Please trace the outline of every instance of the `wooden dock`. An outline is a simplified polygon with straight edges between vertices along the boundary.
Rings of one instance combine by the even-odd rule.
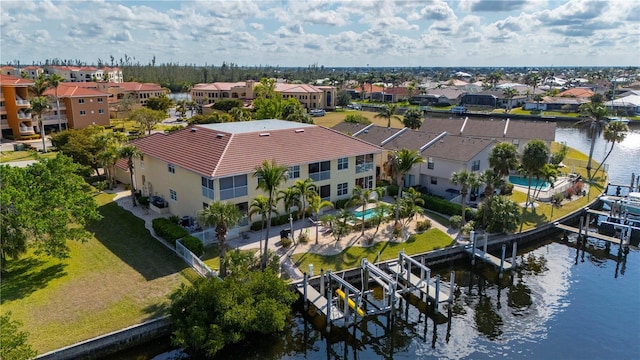
[[[590,237],[602,240],[616,244],[621,245],[621,240],[617,238],[605,235],[586,229],[587,230],[583,232],[586,237]],[[581,233],[579,228],[574,227],[562,224],[555,224],[556,228],[572,232],[577,234]]]
[[[465,249],[466,252],[470,254],[475,254],[475,257],[479,258],[484,261],[490,263],[499,268],[501,264],[501,258],[492,255],[487,252],[486,254],[483,250],[476,248],[474,252],[473,245],[468,245]],[[502,264],[504,270],[509,270],[513,268],[513,264],[505,259]]]
[[[323,296],[314,288],[308,283],[306,286],[307,297],[309,302],[316,307],[316,308],[322,315],[327,316],[328,299]],[[338,306],[331,306],[331,315],[330,320],[338,320],[343,318],[344,314],[339,310]],[[299,282],[296,287],[300,293],[304,295],[305,287],[304,282]]]
[[[401,266],[397,263],[388,263],[388,270],[401,277],[413,286],[413,287],[426,294],[428,298],[436,300],[436,292],[435,279],[429,279],[426,281],[421,280],[419,277],[412,273],[407,274],[406,270],[401,268]],[[438,302],[441,303],[448,302],[451,295],[440,290],[438,293]]]
[[[612,217],[611,213],[609,212],[602,211],[589,209],[587,212],[591,214],[597,215],[601,216]]]

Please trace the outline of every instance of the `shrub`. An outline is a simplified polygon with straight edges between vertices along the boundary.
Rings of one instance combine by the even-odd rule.
[[[512,183],[504,183],[506,184],[502,186],[500,190],[500,194],[503,195],[512,195],[514,186]]]
[[[582,182],[580,181],[579,181],[575,183],[573,187],[575,194],[581,194],[583,191],[584,186]]]
[[[425,219],[425,220],[418,221],[416,224],[416,231],[419,232],[423,232],[429,230],[432,226],[432,224],[430,220],[429,219]]]
[[[571,199],[574,194],[575,196],[575,192],[574,187],[569,187],[568,189],[567,187],[565,194],[567,199]]]
[[[471,231],[475,229],[475,221],[472,220],[472,221],[467,222],[466,224],[462,226],[461,231],[463,235],[469,235]]]
[[[459,215],[454,215],[449,218],[450,226],[455,229],[459,229],[461,227],[462,223],[462,217]]]
[[[376,187],[385,187],[391,184],[390,183],[388,180],[377,180],[376,183]]]
[[[254,222],[251,224],[250,229],[253,231],[259,231],[263,229],[263,225],[262,218],[261,220]],[[266,219],[265,221],[265,229],[266,227]]]
[[[189,235],[187,230],[177,224],[176,221],[172,221],[172,218],[157,218],[152,220],[152,224],[153,228],[157,235],[163,238],[175,246],[175,241],[188,235]]]
[[[302,244],[304,244],[308,243],[310,239],[309,235],[308,230],[303,230],[305,231],[302,231],[298,238],[298,242]]]
[[[335,202],[335,209],[344,209],[349,201],[349,199],[340,199]]]
[[[291,246],[292,242],[292,240],[288,237],[281,237],[281,245],[283,248],[287,248]]]
[[[189,235],[188,235],[184,237],[180,240],[181,244],[191,251],[194,254],[199,257],[200,256],[204,253],[204,247],[201,241],[197,238],[193,236]]]
[[[421,196],[424,202],[423,208],[431,210],[443,214],[453,216],[461,213],[461,206],[459,205],[437,197],[425,194]],[[470,210],[468,210],[466,216],[472,217],[471,216]]]
[[[397,185],[393,184],[387,186],[387,193],[388,195],[393,197],[398,195],[399,189]]]
[[[559,207],[564,199],[565,198],[564,194],[561,193],[557,193],[553,195],[551,201],[552,205]]]
[[[344,121],[344,122],[355,123],[366,125],[372,124],[371,123],[371,121],[361,114],[355,113],[351,113],[347,115],[346,114]]]

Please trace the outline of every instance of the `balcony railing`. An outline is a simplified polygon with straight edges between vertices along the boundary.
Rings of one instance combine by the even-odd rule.
[[[361,164],[357,164],[356,167],[356,173],[361,173],[369,171],[373,169],[373,163],[365,163]]]
[[[56,115],[45,115],[47,116],[42,116],[42,120],[44,121],[53,120],[58,120],[58,116]],[[66,115],[60,115],[60,120],[63,121],[67,121],[67,119]]]
[[[17,115],[18,119],[30,119],[32,118],[31,114],[27,113],[20,113],[20,111]]]
[[[16,105],[25,106],[31,105],[30,104],[30,102],[28,100],[16,99]]]

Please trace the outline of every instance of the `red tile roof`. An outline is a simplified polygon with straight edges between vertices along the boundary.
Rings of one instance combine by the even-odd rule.
[[[357,155],[382,152],[381,148],[363,141],[324,127],[312,126],[274,130],[233,133],[218,131],[211,127],[195,126],[167,134],[156,134],[136,140],[133,144],[147,156],[153,157],[208,177],[222,177],[250,173],[265,160],[274,159],[279,165],[298,165]]]
[[[126,82],[120,83],[113,83],[115,86],[111,86],[112,83],[108,84],[112,87],[120,87],[127,91],[162,91],[163,89],[161,85],[153,83]]]
[[[556,96],[561,97],[571,97],[584,98],[588,98],[594,95],[594,92],[589,89],[583,88],[573,88],[560,93]]]
[[[306,84],[296,84],[276,83],[275,91],[283,93],[322,93],[322,91],[314,86]]]
[[[234,87],[245,87],[247,82],[216,82],[214,83],[205,83],[195,84],[191,90],[210,91],[230,91]]]
[[[78,83],[71,83],[74,85],[62,83],[58,87],[58,96],[63,98],[66,97],[82,97],[105,96],[110,96],[110,94],[99,91],[89,88],[82,87],[75,85]],[[55,89],[49,87],[44,93],[44,95],[55,96]]]
[[[32,85],[35,83],[31,80],[22,78],[8,75],[0,74],[0,84],[25,85],[23,86]]]

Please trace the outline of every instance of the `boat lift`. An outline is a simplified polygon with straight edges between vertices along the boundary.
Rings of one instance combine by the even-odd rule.
[[[392,278],[390,274],[387,273],[373,264],[369,263],[367,259],[363,258],[361,261],[361,274],[363,291],[362,292],[365,296],[365,301],[367,296],[372,292],[368,288],[368,284],[371,279],[380,284],[387,293],[386,306],[379,307],[372,302],[368,302],[377,308],[370,313],[380,313],[390,311],[391,309],[392,315],[395,308],[395,300],[398,295],[397,292],[397,281]]]
[[[466,246],[465,249],[471,256],[472,265],[475,265],[475,258],[477,257],[499,268],[499,276],[501,279],[503,270],[515,269],[516,265],[517,247],[517,242],[513,241],[512,256],[511,262],[507,262],[505,259],[506,253],[506,244],[502,243],[502,248],[501,257],[499,258],[488,253],[487,248],[488,235],[485,232],[484,237],[483,249],[481,250],[477,248],[477,236],[474,231],[470,231],[471,244]]]

